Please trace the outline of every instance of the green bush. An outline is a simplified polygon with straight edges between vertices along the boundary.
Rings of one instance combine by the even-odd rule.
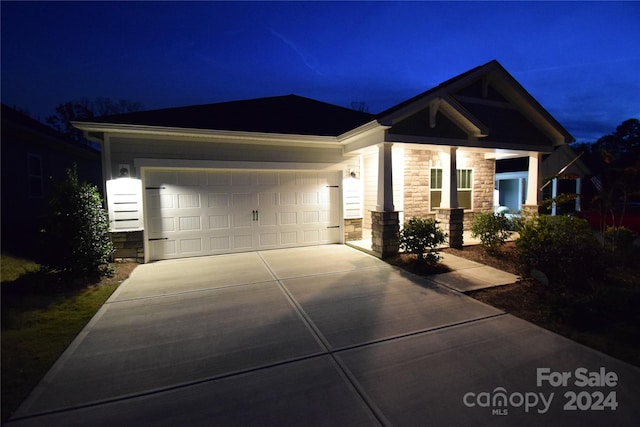
[[[474,216],[471,227],[472,237],[476,238],[479,237],[483,247],[491,251],[495,250],[499,247],[504,245],[508,239],[512,234],[511,228],[512,224],[504,213],[488,213],[481,213]]]
[[[49,202],[49,214],[43,231],[45,252],[43,253],[41,262],[50,268],[68,271],[74,276],[83,277],[95,277],[109,273],[108,264],[114,251],[113,245],[109,237],[109,225],[108,216],[102,204],[102,199],[96,187],[86,183],[79,184],[76,167],[67,170],[67,178],[63,183],[54,184]]]
[[[537,215],[520,223],[518,230],[521,236],[515,241],[523,273],[528,273],[535,269],[542,271],[552,283],[579,288],[590,286],[590,279],[601,276],[603,269],[603,256],[596,238],[587,221],[576,217]]]
[[[439,222],[434,219],[429,219],[413,217],[403,223],[405,224],[399,234],[399,245],[401,249],[408,253],[417,255],[418,261],[434,264],[440,260],[439,252],[437,247],[446,242],[447,234],[438,226]]]
[[[618,265],[625,265],[637,259],[639,250],[637,246],[634,245],[634,242],[638,236],[635,232],[623,226],[619,227],[612,227],[610,226],[605,229],[603,246],[608,252],[611,262]]]

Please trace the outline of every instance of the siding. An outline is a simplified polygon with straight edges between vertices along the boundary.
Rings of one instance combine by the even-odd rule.
[[[111,138],[111,165],[113,177],[118,177],[118,164],[129,164],[133,169],[134,159],[142,158],[192,160],[231,161],[264,162],[319,163],[339,164],[350,158],[343,156],[341,147],[332,148],[272,146],[266,146],[237,143],[215,143],[204,141],[185,141],[123,138]],[[131,170],[131,175],[139,177],[139,171]]]

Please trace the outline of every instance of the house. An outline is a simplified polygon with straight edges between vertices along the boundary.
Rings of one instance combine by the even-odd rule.
[[[542,201],[545,206],[544,211],[552,215],[580,211],[582,207],[583,179],[591,174],[590,170],[575,152],[567,145],[558,145],[551,154],[544,154],[540,166],[540,174],[539,189],[542,193]],[[497,203],[496,210],[518,213],[526,197],[528,172],[527,173],[528,159],[524,158],[500,160],[496,161],[496,179]],[[562,200],[563,196],[568,200],[563,203],[557,204],[551,200]]]
[[[53,182],[66,180],[66,170],[77,164],[79,179],[101,186],[102,182],[100,154],[96,149],[72,142],[62,134],[11,107],[2,104],[1,111],[2,196],[2,248],[20,255],[34,256],[38,245],[39,233],[43,226],[42,221],[47,212],[50,189]]]
[[[524,157],[528,159],[528,193],[522,208],[537,210],[539,202],[539,165],[542,155],[574,139],[496,60],[468,71],[379,114],[369,114],[293,95],[132,113],[73,123],[89,138],[101,144],[112,230],[144,253],[144,261],[320,244],[343,243],[371,234],[371,250],[382,257],[398,252],[397,232],[405,217],[428,216],[437,218],[450,236],[450,246],[462,246],[462,233],[475,213],[494,210],[495,164],[497,159]]]

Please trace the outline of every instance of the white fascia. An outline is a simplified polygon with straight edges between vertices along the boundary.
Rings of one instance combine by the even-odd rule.
[[[337,137],[327,136],[270,133],[218,130],[209,130],[186,128],[165,127],[157,126],[84,122],[72,122],[73,126],[86,132],[101,132],[112,135],[154,136],[155,137],[227,142],[240,140],[244,143],[260,145],[301,146],[307,146],[311,144],[321,147],[337,147],[341,145]]]

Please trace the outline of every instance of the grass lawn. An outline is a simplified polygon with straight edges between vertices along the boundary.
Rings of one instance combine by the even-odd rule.
[[[41,272],[38,265],[30,261],[3,254],[1,259],[2,279],[2,337],[1,341],[2,361],[1,367],[2,381],[2,421],[6,420],[33,389],[71,342],[131,271],[135,268],[135,264],[115,264],[116,272],[113,277],[102,278],[98,283],[70,283],[54,273]]]

